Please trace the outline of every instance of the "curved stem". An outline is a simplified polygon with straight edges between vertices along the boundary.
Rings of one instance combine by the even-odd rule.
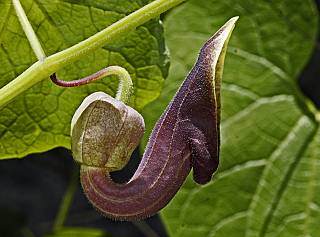
[[[35,63],[24,72],[8,84],[0,89],[0,109],[10,102],[13,99],[37,83],[47,78],[54,73],[69,64],[83,57],[108,43],[111,43],[153,18],[157,17],[162,13],[185,1],[186,0],[156,0],[134,12],[87,39],[69,48],[48,57],[41,61]]]
[[[130,75],[127,71],[127,70],[119,66],[110,66],[108,67],[103,69],[93,74],[83,78],[76,80],[68,81],[60,80],[55,73],[50,76],[52,82],[59,86],[66,87],[74,87],[84,85],[89,83],[103,78],[107,76],[116,75],[119,79],[120,80],[116,96],[116,99],[123,101],[124,103],[128,103],[131,95],[132,93],[133,84]]]

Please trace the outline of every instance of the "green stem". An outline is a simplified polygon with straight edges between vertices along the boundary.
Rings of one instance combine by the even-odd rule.
[[[53,227],[53,231],[56,231],[62,228],[68,213],[68,212],[73,200],[74,194],[77,189],[79,172],[79,168],[78,167],[74,167],[73,172],[66,191],[62,201]]]
[[[159,235],[144,221],[136,221],[132,223],[146,236],[151,237],[159,237]]]
[[[130,76],[128,72],[124,68],[117,66],[112,66],[108,67],[112,74],[114,74],[118,76],[119,80],[119,84],[116,96],[116,100],[117,99],[125,103],[128,103],[133,90],[133,84]]]
[[[51,80],[56,84],[63,87],[71,87],[83,85],[96,80],[112,75],[117,75],[119,79],[119,83],[118,90],[116,95],[116,99],[123,101],[124,103],[128,103],[131,95],[132,91],[133,84],[130,76],[126,69],[118,66],[110,66],[99,71],[91,75],[81,79],[70,81],[66,81],[58,79],[55,73],[50,76]],[[45,59],[46,56],[42,47],[21,5],[19,0],[13,0],[13,4],[16,10],[17,15],[19,20],[31,46],[37,57],[40,61]]]
[[[32,48],[36,55],[38,59],[39,60],[43,60],[47,57],[46,56],[42,47],[28,19],[23,9],[19,0],[12,0],[14,8],[15,8],[18,18],[23,29],[30,43]]]
[[[112,42],[153,18],[157,17],[162,13],[185,1],[186,0],[156,0],[134,12],[87,39],[67,49],[50,56],[41,61],[35,63],[19,76],[4,87],[0,89],[0,110],[13,99],[37,83],[47,78],[52,74],[67,65],[83,57],[89,53],[103,46],[108,43],[112,43]]]

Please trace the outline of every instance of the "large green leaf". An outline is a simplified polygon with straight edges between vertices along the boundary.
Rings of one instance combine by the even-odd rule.
[[[320,148],[319,144],[320,130],[314,115],[308,108],[307,103],[297,87],[296,79],[309,57],[315,41],[318,17],[313,1],[287,0],[262,1],[246,0],[192,0],[170,13],[165,20],[166,38],[171,53],[172,65],[161,96],[156,102],[149,105],[144,111],[145,120],[154,122],[163,110],[194,63],[199,49],[206,39],[229,18],[236,15],[240,17],[232,37],[226,60],[222,89],[222,126],[221,165],[212,182],[204,186],[196,186],[190,178],[175,198],[161,214],[172,236],[224,236],[233,237],[246,236],[250,237],[265,236],[320,236],[320,232],[316,229],[320,220],[320,195],[319,182]],[[150,130],[152,123],[148,124]]]
[[[75,110],[85,96],[94,91],[102,90],[114,96],[118,81],[114,78],[107,78],[83,87],[68,89],[60,88],[54,85],[48,80],[40,83],[17,98],[0,112],[0,159],[16,157],[21,157],[29,153],[45,151],[57,146],[70,147],[69,134],[71,118]],[[134,96],[132,104],[138,111],[159,95],[162,86],[163,80],[167,73],[167,58],[165,51],[162,27],[158,20],[153,20],[120,40],[104,47],[89,55],[84,59],[66,67],[63,71],[58,72],[62,79],[70,80],[85,76],[109,65],[120,65],[126,68],[131,75],[135,86]],[[21,2],[48,56],[49,55],[69,47],[83,40],[149,2],[149,0],[137,0],[133,1],[119,0],[98,1],[84,0],[80,1],[66,0],[61,1],[39,0],[26,0]],[[0,86],[4,85],[28,68],[36,59],[21,28],[10,0],[0,0]]]

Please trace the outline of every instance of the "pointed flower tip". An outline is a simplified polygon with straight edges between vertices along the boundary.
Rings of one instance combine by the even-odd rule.
[[[225,25],[233,28],[238,20],[239,18],[239,16],[235,16],[231,18],[230,18]]]
[[[231,18],[230,21],[236,22],[239,18],[239,16],[235,16]]]
[[[221,32],[217,34],[223,39],[223,42],[228,41],[228,39],[231,35],[232,32],[235,27],[235,25],[239,18],[239,16],[236,16],[231,18],[216,32]]]

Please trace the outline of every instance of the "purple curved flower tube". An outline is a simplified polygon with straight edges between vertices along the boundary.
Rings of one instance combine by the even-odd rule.
[[[228,41],[237,18],[232,18],[208,40],[202,48],[196,63],[171,102],[158,121],[151,135],[140,165],[131,180],[123,185],[113,182],[108,173],[109,171],[121,169],[127,161],[132,151],[137,145],[143,133],[144,125],[142,117],[136,111],[117,100],[101,92],[89,96],[80,107],[73,120],[72,145],[75,159],[81,163],[81,181],[85,194],[93,205],[106,216],[119,220],[133,220],[145,218],[154,214],[164,207],[175,195],[184,182],[189,173],[193,168],[193,179],[200,184],[204,184],[210,181],[219,164],[220,127],[220,86],[225,53]]]

